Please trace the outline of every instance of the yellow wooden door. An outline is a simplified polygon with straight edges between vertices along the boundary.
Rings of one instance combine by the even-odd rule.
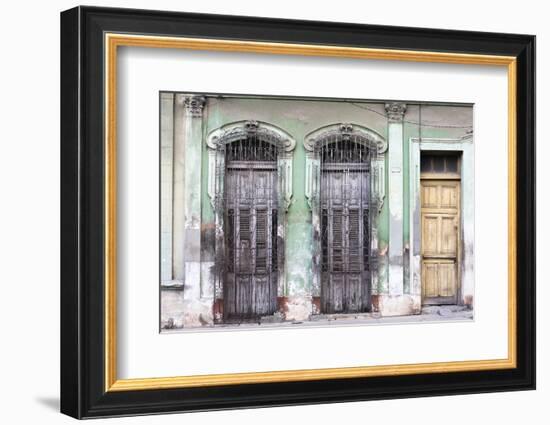
[[[430,180],[421,181],[422,270],[422,290],[423,304],[456,304],[457,298],[459,275],[459,243],[460,203],[460,181],[454,180]]]

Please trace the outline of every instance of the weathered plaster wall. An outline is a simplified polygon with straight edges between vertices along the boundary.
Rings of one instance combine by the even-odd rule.
[[[172,203],[173,197],[173,143],[174,125],[173,121],[174,93],[161,93],[161,116],[160,161],[161,197],[160,195],[161,226],[160,230],[161,234],[160,254],[161,282],[170,282],[172,279],[172,228],[173,219],[172,215],[173,207]]]
[[[473,109],[469,106],[456,106],[420,105],[409,104],[405,117],[404,128],[404,171],[403,180],[407,184],[409,178],[410,139],[418,137],[431,138],[458,138],[467,134],[467,131],[472,129],[473,121]],[[409,185],[404,184],[404,198],[406,202],[404,204],[404,240],[408,242],[409,236],[409,205],[407,201],[410,195],[409,190]],[[422,128],[417,124],[422,120]]]
[[[184,188],[193,191],[201,190],[199,196],[192,198],[200,201],[200,252],[201,268],[197,278],[201,283],[192,282],[193,293],[199,300],[193,304],[176,290],[164,290],[162,297],[162,323],[168,327],[172,322],[176,328],[186,323],[198,326],[211,325],[215,317],[221,319],[221,300],[214,299],[215,271],[215,216],[210,198],[206,195],[209,171],[208,149],[205,141],[209,133],[227,124],[239,121],[254,120],[269,123],[291,134],[297,143],[292,155],[293,167],[293,198],[287,214],[287,229],[285,245],[286,283],[279,294],[280,307],[288,320],[307,320],[310,315],[318,312],[319,301],[317,293],[312,293],[312,233],[311,213],[305,194],[305,177],[306,151],[303,145],[305,136],[315,130],[330,124],[349,123],[360,125],[375,131],[387,140],[389,125],[384,102],[352,102],[295,100],[278,98],[270,101],[263,98],[241,97],[207,96],[202,118],[202,134],[200,187]],[[384,154],[386,195],[378,220],[378,284],[372,288],[374,311],[387,315],[411,314],[420,311],[420,296],[411,290],[409,279],[409,220],[411,212],[409,206],[410,150],[409,141],[411,137],[433,137],[450,138],[463,136],[472,124],[472,107],[407,104],[402,127],[402,198],[403,278],[400,289],[390,294],[389,279],[389,226],[388,185],[390,169],[387,154]]]
[[[467,131],[472,129],[473,121],[473,108],[469,106],[428,105],[408,104],[407,110],[404,120],[404,145],[403,154],[404,158],[403,167],[404,171],[403,175],[404,183],[404,208],[403,212],[404,220],[404,242],[409,240],[409,201],[410,194],[408,182],[409,178],[410,139],[418,137],[431,138],[458,138],[466,135]],[[422,121],[422,128],[417,124]]]
[[[331,124],[344,122],[353,123],[367,127],[386,137],[387,127],[383,103],[373,104],[369,103],[321,102],[286,100],[278,100],[271,103],[261,99],[239,98],[219,98],[208,98],[205,119],[205,130],[206,134],[228,123],[244,120],[256,120],[266,122],[279,127],[292,135],[297,142],[293,155],[293,198],[287,214],[287,228],[285,248],[285,258],[293,261],[286,261],[286,287],[281,295],[286,298],[286,319],[297,320],[305,320],[315,309],[312,298],[311,288],[312,274],[312,235],[311,214],[305,194],[305,151],[303,140],[307,134],[321,127]],[[381,252],[385,256],[387,244],[387,207],[383,207],[380,217],[379,228],[379,237]],[[207,229],[213,222],[214,218],[212,206],[203,200],[202,206],[203,229]],[[205,168],[207,168],[206,151],[203,151],[203,187],[205,187],[207,175]],[[384,265],[388,262],[382,260],[380,270],[383,277],[387,274]],[[378,285],[385,287],[383,278]]]

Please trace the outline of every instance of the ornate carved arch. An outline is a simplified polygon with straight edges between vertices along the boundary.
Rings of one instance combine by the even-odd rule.
[[[305,192],[310,208],[313,210],[318,199],[319,193],[320,159],[318,153],[319,148],[324,144],[333,142],[339,139],[344,139],[353,137],[355,141],[368,147],[373,150],[371,167],[373,175],[372,187],[378,204],[378,212],[382,208],[385,196],[385,177],[384,154],[388,147],[386,139],[373,130],[367,128],[356,124],[344,123],[335,123],[320,128],[313,131],[306,135],[303,143],[306,151],[306,169]]]
[[[365,144],[372,148],[376,148],[378,154],[383,154],[387,149],[387,142],[381,135],[374,131],[365,127],[356,124],[344,123],[337,123],[328,125],[315,130],[307,135],[304,140],[304,146],[307,151],[312,151],[321,144],[328,141],[336,137],[353,137],[361,143]]]
[[[296,145],[296,140],[288,133],[282,129],[266,122],[251,120],[245,120],[227,124],[209,133],[206,139],[209,155],[208,193],[213,207],[216,208],[216,197],[223,188],[223,171],[225,156],[218,153],[224,152],[227,144],[253,136],[259,140],[273,144],[277,146],[278,152],[277,162],[280,185],[280,192],[286,212],[292,200],[292,153]]]
[[[296,142],[290,134],[275,126],[264,122],[252,120],[246,120],[227,124],[211,132],[207,138],[207,144],[210,149],[217,149],[221,146],[243,138],[251,134],[255,134],[258,138],[268,142],[277,144],[284,152],[290,152],[296,147]]]
[[[226,164],[226,148],[233,143],[250,138],[274,145],[277,150],[277,173],[279,201],[277,225],[278,248],[278,269],[282,272],[278,273],[277,294],[282,295],[285,287],[286,277],[284,270],[284,241],[286,230],[286,213],[292,201],[292,152],[296,145],[295,139],[284,130],[268,123],[251,120],[246,120],[227,124],[209,133],[206,139],[209,160],[208,173],[208,192],[215,215],[215,256],[217,265],[215,275],[215,297],[219,299],[223,297],[224,273],[220,265],[224,264],[225,248],[224,209],[224,184]]]

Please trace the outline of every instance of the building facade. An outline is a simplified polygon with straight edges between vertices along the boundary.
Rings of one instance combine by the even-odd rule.
[[[161,242],[160,253],[161,327],[167,329],[250,322],[269,323],[286,321],[303,322],[318,316],[370,314],[389,316],[418,314],[425,304],[454,304],[474,307],[473,244],[473,108],[469,105],[445,105],[393,102],[348,101],[265,97],[160,93]]]

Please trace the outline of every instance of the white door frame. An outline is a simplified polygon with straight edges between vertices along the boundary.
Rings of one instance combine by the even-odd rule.
[[[411,294],[421,296],[422,292],[421,265],[421,218],[420,161],[421,151],[450,151],[462,153],[460,174],[461,178],[460,232],[459,237],[461,252],[460,276],[458,300],[458,304],[465,304],[472,305],[474,292],[474,205],[475,201],[474,190],[474,148],[472,134],[461,138],[410,138],[410,175],[409,182],[410,186],[409,199],[410,210],[409,245],[410,267],[409,265],[410,288]]]

